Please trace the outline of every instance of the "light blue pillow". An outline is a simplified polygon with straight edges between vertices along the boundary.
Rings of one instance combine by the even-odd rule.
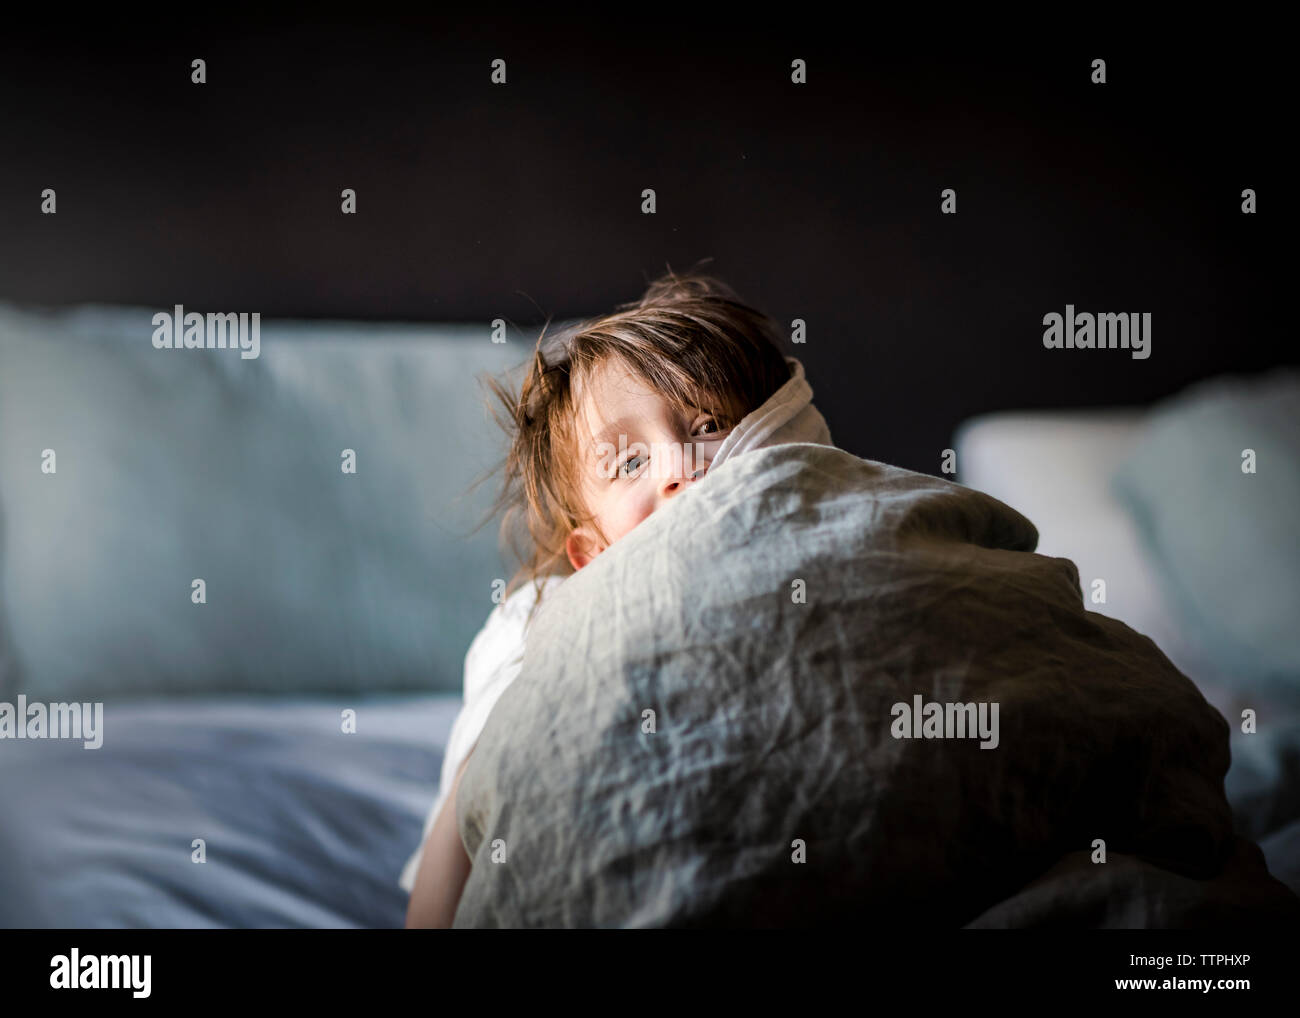
[[[236,349],[154,349],[154,309],[93,306],[51,313],[0,303],[0,601],[10,657],[4,691],[51,699],[121,693],[459,691],[467,646],[492,609],[492,581],[505,577],[494,521],[469,536],[499,488],[496,476],[467,495],[471,483],[497,463],[505,448],[477,375],[501,372],[527,359],[534,336],[493,343],[487,325],[424,326],[263,321],[259,357],[244,359]],[[356,451],[356,474],[342,472],[344,449]],[[196,577],[206,582],[206,604],[191,600]],[[55,450],[55,473],[41,472],[45,449]]]
[[[1113,477],[1115,494],[1131,511],[1173,603],[1191,637],[1226,676],[1244,682],[1300,690],[1300,372],[1289,368],[1254,377],[1221,377],[1196,385],[1152,410],[1150,426]],[[1253,474],[1242,469],[1251,465],[1248,450],[1253,450]]]

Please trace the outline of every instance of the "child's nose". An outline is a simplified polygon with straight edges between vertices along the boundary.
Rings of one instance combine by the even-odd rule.
[[[692,482],[702,478],[708,470],[708,463],[690,471],[684,470],[664,479],[662,490],[663,495],[672,495],[682,490]]]

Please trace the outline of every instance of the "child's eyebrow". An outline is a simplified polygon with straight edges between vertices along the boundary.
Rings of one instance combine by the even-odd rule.
[[[630,416],[626,416],[618,419],[605,426],[594,436],[593,449],[594,454],[599,456],[598,446],[602,443],[607,442],[614,443],[618,435],[636,424],[637,418]]]
[[[624,432],[635,433],[633,429],[639,424],[640,418],[636,416],[623,416],[608,424],[595,434],[590,448],[593,458],[600,459],[600,445],[606,442],[616,445],[616,440],[619,434]]]

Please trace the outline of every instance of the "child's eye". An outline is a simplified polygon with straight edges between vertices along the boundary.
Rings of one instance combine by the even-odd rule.
[[[620,475],[625,476],[633,476],[634,472],[627,469],[634,463],[642,463],[644,458],[640,456],[632,456],[620,466]]]
[[[719,423],[716,418],[708,417],[700,427],[702,428],[711,423],[713,430],[705,433],[710,434],[719,432],[722,430]]]

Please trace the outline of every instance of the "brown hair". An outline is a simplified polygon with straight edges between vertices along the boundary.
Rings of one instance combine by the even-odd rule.
[[[505,510],[499,537],[521,564],[506,587],[506,597],[526,581],[536,582],[539,603],[543,578],[574,572],[565,552],[565,539],[578,526],[595,523],[580,491],[582,437],[578,435],[575,389],[591,378],[595,368],[614,357],[684,414],[697,407],[717,416],[720,430],[730,428],[765,401],[791,377],[780,347],[781,333],[774,320],[740,301],[734,291],[714,277],[695,273],[677,275],[670,270],[650,285],[640,299],[617,306],[615,313],[583,321],[548,339],[544,325],[517,395],[509,385],[491,378],[486,381],[505,413],[495,416],[508,438],[501,492],[484,522]]]

